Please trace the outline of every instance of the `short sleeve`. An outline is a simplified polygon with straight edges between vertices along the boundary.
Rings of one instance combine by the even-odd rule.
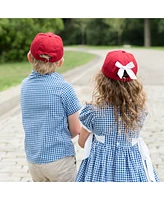
[[[145,111],[141,113],[141,120],[140,118],[141,122],[141,127],[145,126],[144,125],[144,121],[145,123],[146,118],[148,115],[148,110],[145,110]]]
[[[93,108],[91,104],[89,104],[85,106],[81,111],[79,116],[79,120],[80,120],[84,128],[87,129],[88,132],[92,132],[93,130],[93,125],[95,116],[94,118],[94,112]]]
[[[78,99],[74,89],[71,84],[70,84],[67,82],[66,81],[62,88],[62,93],[61,95],[63,106],[67,116],[69,116],[80,110],[82,107],[82,105],[80,103],[79,99]]]

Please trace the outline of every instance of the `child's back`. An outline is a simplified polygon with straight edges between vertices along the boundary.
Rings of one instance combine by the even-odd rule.
[[[81,107],[80,103],[71,84],[64,80],[64,78],[59,74],[55,72],[56,67],[61,67],[64,61],[63,54],[64,56],[63,44],[62,40],[59,36],[52,33],[38,33],[32,42],[30,48],[28,55],[28,60],[33,64],[33,71],[27,78],[22,81],[21,90],[21,99],[22,119],[25,135],[25,147],[26,157],[28,162],[29,170],[33,180],[38,182],[42,181],[59,182],[63,182],[74,181],[76,176],[76,162],[74,145],[71,139],[77,136],[80,130],[80,123],[78,119],[78,112]]]
[[[71,106],[72,101],[71,96],[75,95],[71,85],[67,82],[64,79],[60,74],[56,73],[49,74],[45,75],[41,75],[38,73],[33,71],[22,83],[21,97],[22,99],[22,107],[23,123],[26,136],[25,149],[29,151],[27,151],[27,158],[29,162],[40,164],[52,162],[61,158],[69,156],[74,156],[75,152],[73,143],[71,140],[71,135],[68,126],[67,117],[77,111],[79,108],[78,100],[74,98],[74,106]]]
[[[152,165],[148,150],[140,135],[141,129],[144,123],[147,112],[145,104],[146,99],[145,94],[142,89],[142,86],[138,80],[136,80],[137,64],[132,55],[122,51],[113,51],[107,55],[107,56],[101,71],[97,74],[95,79],[96,83],[93,94],[93,99],[91,104],[87,104],[82,110],[79,117],[83,127],[80,133],[78,142],[81,147],[84,147],[84,159],[81,164],[75,181],[84,182],[139,182],[158,181],[157,175]],[[114,66],[118,62],[124,64],[123,69],[121,78],[117,74],[118,69]],[[129,64],[129,69],[127,65],[133,61],[134,65]],[[127,71],[134,67],[133,71]]]

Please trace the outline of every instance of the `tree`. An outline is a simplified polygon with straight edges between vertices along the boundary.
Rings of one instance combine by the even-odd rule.
[[[81,33],[81,43],[82,45],[86,44],[86,31],[87,25],[90,20],[89,18],[77,18],[73,19],[73,21],[76,29],[77,27],[78,31],[79,29]]]
[[[124,24],[125,22],[124,27],[122,35],[122,43],[131,45],[136,46],[143,46],[144,44],[144,34],[143,29],[144,31],[144,26],[143,19],[141,18],[127,18],[126,20],[125,18]]]
[[[117,45],[120,46],[121,44],[121,37],[124,29],[125,23],[125,18],[111,18],[107,19],[104,19],[104,22],[109,25],[110,25],[110,26],[113,30],[114,31],[117,33]]]
[[[149,18],[145,18],[144,21],[144,46],[146,47],[150,47],[151,45],[151,34],[150,23],[150,19]]]
[[[46,19],[38,18],[10,18],[8,19],[0,19],[0,45],[1,47],[0,52],[1,56],[0,58],[0,62],[21,61],[26,60],[26,56],[29,50],[30,44],[33,39],[38,32],[49,32],[60,33],[60,31],[64,29],[64,25],[62,19],[58,18],[49,18],[51,19],[44,18]]]

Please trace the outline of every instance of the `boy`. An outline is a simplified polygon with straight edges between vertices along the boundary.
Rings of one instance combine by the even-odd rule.
[[[81,108],[80,102],[76,96],[75,92],[71,85],[59,74],[55,72],[56,67],[61,67],[64,61],[63,54],[64,56],[63,43],[61,37],[53,33],[48,32],[46,33],[38,33],[32,42],[30,48],[30,50],[27,56],[29,61],[33,66],[32,73],[22,81],[21,90],[21,98],[22,122],[25,134],[25,151],[30,173],[34,182],[74,182],[76,175],[75,149],[71,139],[75,137],[80,131],[80,123],[78,119],[78,113]]]

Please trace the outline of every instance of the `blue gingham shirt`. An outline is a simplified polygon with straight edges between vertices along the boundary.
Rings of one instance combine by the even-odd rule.
[[[81,105],[71,84],[64,80],[64,79],[60,74],[56,73],[42,75],[33,71],[27,78],[22,81],[21,90],[21,100],[22,118],[22,122],[25,134],[25,149],[27,160],[30,162],[40,164],[52,162],[59,159],[69,156],[75,156],[75,151],[73,143],[71,139],[71,134],[68,128],[68,121],[67,117],[73,114],[81,109]]]

